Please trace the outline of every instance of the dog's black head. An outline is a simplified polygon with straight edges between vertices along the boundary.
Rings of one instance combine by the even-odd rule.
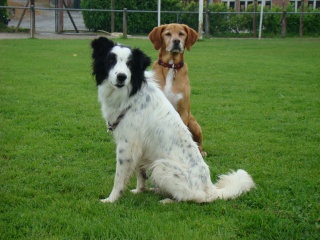
[[[98,86],[106,80],[116,89],[120,89],[127,86],[130,90],[130,96],[134,95],[141,87],[146,80],[144,74],[144,72],[151,62],[150,57],[146,56],[141,50],[136,48],[132,49],[128,47],[116,44],[112,41],[104,37],[101,37],[92,41],[91,46],[93,49],[92,57],[93,59],[93,74],[95,77]]]

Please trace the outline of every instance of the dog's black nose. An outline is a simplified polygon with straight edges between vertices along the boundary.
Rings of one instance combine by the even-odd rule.
[[[127,76],[125,74],[121,73],[120,72],[117,76],[117,81],[120,83],[122,83],[126,80]]]
[[[174,38],[173,43],[176,45],[180,44],[180,40],[179,39],[175,39]]]

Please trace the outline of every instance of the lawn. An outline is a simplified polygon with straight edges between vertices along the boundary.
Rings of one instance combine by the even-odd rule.
[[[111,135],[107,134],[105,123],[100,113],[95,82],[91,75],[90,40],[42,40],[36,39],[0,40],[0,239],[319,239],[320,230],[320,47],[320,39],[215,39],[198,41],[184,58],[188,64],[192,90],[192,112],[202,127],[204,138],[204,147],[208,154],[205,160],[210,167],[213,181],[221,174],[233,169],[243,168],[251,174],[258,188],[234,200],[225,201],[221,200],[208,204],[182,203],[162,205],[158,202],[163,197],[153,193],[134,195],[127,190],[119,201],[113,204],[102,204],[98,198],[107,197],[112,188],[115,169],[115,146]],[[157,53],[147,39],[116,39],[117,42],[141,48],[156,61]],[[128,189],[136,187],[134,176],[129,183]]]

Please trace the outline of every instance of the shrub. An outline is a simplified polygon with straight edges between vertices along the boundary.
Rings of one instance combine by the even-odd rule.
[[[0,27],[2,28],[6,26],[7,24],[8,17],[7,10],[8,9],[2,8],[0,10]],[[7,0],[0,0],[0,6],[8,6],[7,4]]]
[[[210,33],[215,36],[220,36],[227,32],[231,32],[230,19],[230,15],[228,14],[221,14],[218,12],[228,12],[228,9],[226,5],[222,3],[217,3],[209,6],[210,13],[211,12],[215,12],[214,14],[210,14]]]
[[[157,13],[141,13],[135,12],[133,13],[129,12],[128,15],[127,27],[129,33],[133,33],[137,34],[142,33],[147,33],[151,31],[154,26],[157,26]],[[95,31],[100,30],[111,31],[111,12],[83,12],[84,23],[88,29]],[[115,10],[123,10],[125,7],[129,10],[150,10],[157,11],[157,1],[151,0],[116,0],[115,3]],[[111,2],[103,0],[82,0],[82,8],[97,9],[111,9]],[[182,6],[180,5],[180,1],[176,0],[162,0],[162,11],[182,11]],[[121,32],[123,27],[123,12],[115,12],[115,31]],[[167,23],[172,22],[176,22],[176,16],[172,14],[167,14],[163,13],[161,17],[162,22]]]
[[[215,3],[209,5],[210,17],[210,32],[212,36],[220,37],[241,36],[251,36],[253,32],[253,14],[230,14],[227,12],[234,12],[234,9],[229,9],[224,3]],[[198,29],[198,3],[191,1],[191,2],[175,0],[162,0],[161,11],[175,11],[178,13],[161,13],[161,23],[170,23],[174,22],[186,24],[195,29]],[[146,34],[150,32],[154,26],[157,26],[157,13],[128,12],[128,17],[127,26],[129,34]],[[282,14],[271,14],[282,12],[282,8],[275,5],[270,9],[264,8],[263,25],[263,34],[266,36],[280,36],[281,32],[281,20]],[[84,23],[88,29],[94,31],[100,30],[111,31],[111,12],[83,12],[83,13]],[[157,1],[151,0],[117,0],[115,3],[115,10],[123,10],[124,7],[130,10],[148,10],[157,11]],[[319,36],[320,32],[320,14],[304,14],[304,35],[315,36]],[[287,13],[287,35],[299,35],[300,13],[293,14]],[[111,9],[111,1],[99,0],[82,0],[82,7],[89,9]],[[122,12],[115,12],[115,32],[121,32],[123,27],[123,13]],[[257,13],[257,28],[259,27],[260,15],[260,6],[258,6]],[[287,8],[287,12],[295,12],[293,7],[290,3]],[[252,4],[248,5],[247,12],[253,12],[254,6]],[[313,10],[310,8],[306,8],[305,12],[319,12],[320,10]]]
[[[177,22],[185,24],[194,29],[198,29],[198,4],[192,1],[188,4],[184,5],[183,12],[180,13],[179,18]],[[192,13],[193,12],[195,13]]]
[[[303,30],[304,35],[313,36],[319,36],[320,34],[320,14],[306,14],[304,16],[304,21]],[[320,11],[319,9],[313,10],[310,8],[308,8],[307,12],[317,12],[319,13]]]
[[[268,34],[266,35],[272,36],[281,34],[281,22],[282,14],[275,14],[282,12],[282,8],[278,6],[274,5],[271,9],[264,9],[264,11],[268,13],[264,14],[263,23],[263,33]]]

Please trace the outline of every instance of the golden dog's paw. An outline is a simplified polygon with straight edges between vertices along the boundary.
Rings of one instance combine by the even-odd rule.
[[[203,151],[201,151],[201,153],[202,157],[206,157],[207,156],[207,152]]]

